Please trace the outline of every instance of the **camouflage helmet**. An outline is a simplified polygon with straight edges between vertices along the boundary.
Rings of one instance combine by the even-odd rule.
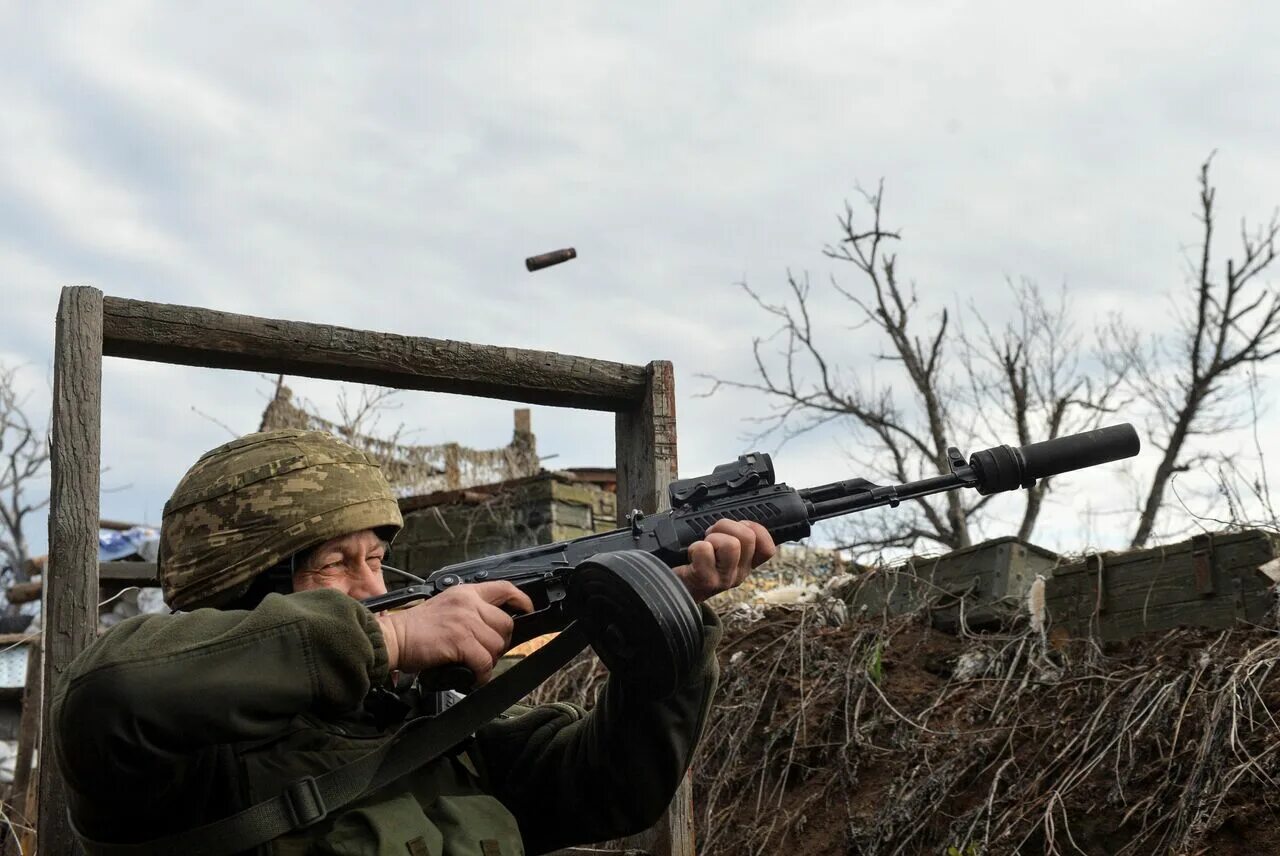
[[[333,538],[371,528],[389,542],[403,525],[397,502],[375,459],[325,432],[285,429],[246,435],[205,453],[185,475],[164,507],[160,540],[159,571],[166,602],[175,609],[228,605],[247,591],[255,577],[300,552]]]

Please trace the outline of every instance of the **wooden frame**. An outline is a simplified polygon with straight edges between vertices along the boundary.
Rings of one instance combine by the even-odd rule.
[[[44,687],[54,688],[73,657],[95,639],[97,622],[102,357],[112,356],[214,368],[231,368],[508,399],[516,401],[614,412],[619,506],[653,512],[665,502],[666,487],[676,473],[676,431],[672,364],[663,360],[637,366],[556,353],[473,344],[247,316],[197,308],[110,297],[95,288],[80,286],[62,290],[56,323],[49,543],[50,560],[44,587]],[[79,852],[67,820],[65,798],[53,755],[48,692],[43,694],[38,837],[41,856],[63,856]],[[660,856],[693,856],[693,828],[688,778],[661,824],[627,843]]]

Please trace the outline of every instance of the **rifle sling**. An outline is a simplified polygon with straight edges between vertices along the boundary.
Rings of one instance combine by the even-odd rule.
[[[252,849],[277,837],[318,823],[333,812],[389,784],[448,752],[482,726],[517,703],[587,646],[587,639],[574,623],[545,646],[436,716],[421,716],[408,721],[379,749],[318,776],[292,781],[280,794],[216,821],[186,831],[140,843],[110,843],[93,841],[71,826],[88,851],[95,856],[164,856],[179,853],[189,856],[228,856]]]

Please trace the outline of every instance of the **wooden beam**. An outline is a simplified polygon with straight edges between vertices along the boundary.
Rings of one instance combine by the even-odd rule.
[[[112,561],[98,563],[99,580],[123,585],[144,586],[155,586],[159,584],[157,564],[153,562],[135,561]]]
[[[673,367],[669,361],[653,361],[646,366],[647,386],[645,394],[635,406],[618,412],[615,419],[615,450],[617,465],[619,526],[623,525],[623,515],[632,508],[651,513],[668,507],[667,487],[677,474],[677,442]],[[691,776],[686,774],[664,817],[650,829],[624,840],[623,846],[657,856],[695,856],[695,843]]]
[[[108,297],[104,300],[103,355],[207,367],[290,374],[374,384],[390,387],[465,394],[533,403],[607,411],[633,407],[646,392],[645,367],[556,353],[366,331],[328,325],[270,319],[190,307]]]
[[[103,583],[113,584],[117,589],[124,586],[156,586],[160,584],[156,563],[139,561],[112,561],[99,563],[99,580]],[[8,590],[7,595],[9,602],[13,604],[25,603],[40,599],[43,594],[43,583],[38,581],[13,584]]]
[[[99,521],[99,528],[116,531],[125,531],[144,525],[125,521],[119,521],[107,519],[103,519]]]
[[[30,581],[28,582],[15,583],[7,590],[7,599],[10,604],[21,604],[39,600],[43,595],[43,581]]]
[[[44,629],[42,740],[39,765],[39,840],[41,856],[68,856],[79,851],[68,822],[62,781],[55,759],[56,730],[50,718],[50,701],[71,660],[95,638],[97,626],[98,546],[103,299],[100,291],[87,287],[63,288],[56,319],[49,522],[50,565],[44,577],[43,624]]]

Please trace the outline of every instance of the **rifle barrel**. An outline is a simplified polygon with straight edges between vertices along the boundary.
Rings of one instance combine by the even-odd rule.
[[[903,501],[967,486],[973,486],[973,479],[963,474],[952,473],[928,478],[899,485],[877,486],[860,489],[848,496],[812,502],[812,512],[809,519],[813,522],[882,506],[896,506]]]
[[[963,487],[976,487],[983,495],[1032,486],[1036,480],[1133,456],[1140,450],[1140,440],[1132,424],[1125,423],[1017,447],[997,446],[974,453],[967,464],[953,462],[952,473],[896,485],[880,486],[860,478],[799,491],[811,505],[810,523],[876,507],[895,506],[904,501]]]

